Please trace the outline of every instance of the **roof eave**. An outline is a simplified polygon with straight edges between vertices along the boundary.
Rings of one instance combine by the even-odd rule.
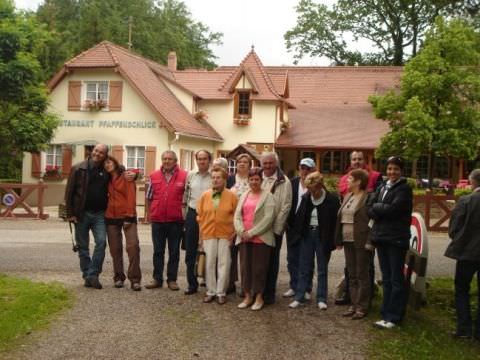
[[[174,135],[184,136],[187,137],[205,140],[218,142],[222,142],[225,140],[222,138],[216,138],[194,134],[185,133],[185,132],[174,131]]]

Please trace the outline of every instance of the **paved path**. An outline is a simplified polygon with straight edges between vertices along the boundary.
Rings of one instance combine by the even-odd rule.
[[[312,304],[296,310],[287,309],[288,299],[279,299],[278,303],[256,313],[249,310],[237,310],[236,305],[241,301],[233,296],[228,297],[229,302],[223,306],[202,303],[202,293],[187,297],[181,292],[173,292],[167,289],[134,291],[112,288],[111,257],[107,254],[101,281],[105,287],[101,291],[83,288],[81,281],[77,257],[72,252],[66,223],[55,219],[44,221],[0,221],[0,272],[27,277],[39,281],[60,281],[75,292],[76,300],[74,308],[63,314],[50,330],[37,333],[23,346],[6,358],[19,359],[128,359],[132,358],[143,359],[213,359],[288,359],[292,358],[319,359],[362,359],[371,320],[354,322],[339,315],[345,308],[332,306],[325,312],[319,310]],[[441,256],[447,241],[442,234],[431,238],[431,253],[434,259],[429,266],[431,274],[445,276],[453,274],[453,263]],[[152,249],[148,226],[140,226],[142,267],[145,282],[150,280],[152,269]],[[343,255],[336,252],[332,257],[330,268],[330,295],[343,270]],[[288,274],[282,262],[279,283],[279,294],[288,288]],[[179,284],[184,289],[186,285],[182,251]]]

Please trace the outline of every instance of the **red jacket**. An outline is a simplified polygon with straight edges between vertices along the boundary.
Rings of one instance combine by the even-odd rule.
[[[150,201],[150,221],[155,222],[183,222],[182,209],[183,196],[186,182],[187,172],[176,166],[172,177],[168,183],[161,169],[154,172],[150,175],[150,185],[152,188],[152,197]]]
[[[367,190],[368,192],[372,192],[375,191],[378,184],[382,182],[383,180],[380,173],[376,171],[371,170],[365,167],[364,170],[368,171],[369,177],[368,181]],[[351,170],[350,168],[347,173],[343,176],[340,179],[338,185],[338,190],[340,194],[342,199],[348,192],[348,179],[349,173]]]
[[[108,185],[108,204],[105,217],[111,219],[123,219],[129,217],[136,217],[136,185],[134,181],[127,181],[122,173],[121,175],[113,175]]]

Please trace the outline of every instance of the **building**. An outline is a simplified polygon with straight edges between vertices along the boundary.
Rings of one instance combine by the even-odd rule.
[[[160,155],[167,148],[178,153],[180,166],[188,170],[194,168],[194,153],[200,149],[210,150],[215,156],[226,156],[241,143],[252,148],[258,153],[275,150],[279,153],[283,168],[292,176],[301,157],[309,156],[315,159],[320,170],[327,174],[339,174],[345,171],[351,149],[363,149],[371,166],[377,167],[373,154],[382,136],[388,129],[387,124],[374,118],[370,105],[367,101],[369,95],[381,93],[398,86],[402,67],[274,67],[264,66],[253,48],[238,66],[220,67],[212,71],[194,69],[178,70],[176,54],[170,52],[166,66],[153,62],[117,45],[105,41],[64,63],[63,67],[49,82],[51,109],[61,117],[61,123],[48,150],[38,154],[26,154],[23,163],[23,183],[32,183],[42,179],[49,184],[45,204],[57,204],[62,201],[65,184],[72,165],[84,159],[98,142],[110,145],[111,154],[127,167],[139,169],[146,177],[161,164]],[[459,170],[456,159],[446,159],[444,166],[449,176]],[[418,173],[424,162],[416,162],[412,170]],[[236,165],[230,160],[231,170]]]

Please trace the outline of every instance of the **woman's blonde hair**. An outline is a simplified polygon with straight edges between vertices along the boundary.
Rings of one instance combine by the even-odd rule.
[[[305,186],[310,187],[316,186],[319,185],[323,185],[323,175],[318,171],[316,171],[312,173],[308,174],[305,180]]]
[[[252,159],[250,155],[246,153],[241,153],[243,154],[239,154],[236,158],[236,160],[237,162],[242,159],[245,158],[248,160],[249,166],[251,163]]]

